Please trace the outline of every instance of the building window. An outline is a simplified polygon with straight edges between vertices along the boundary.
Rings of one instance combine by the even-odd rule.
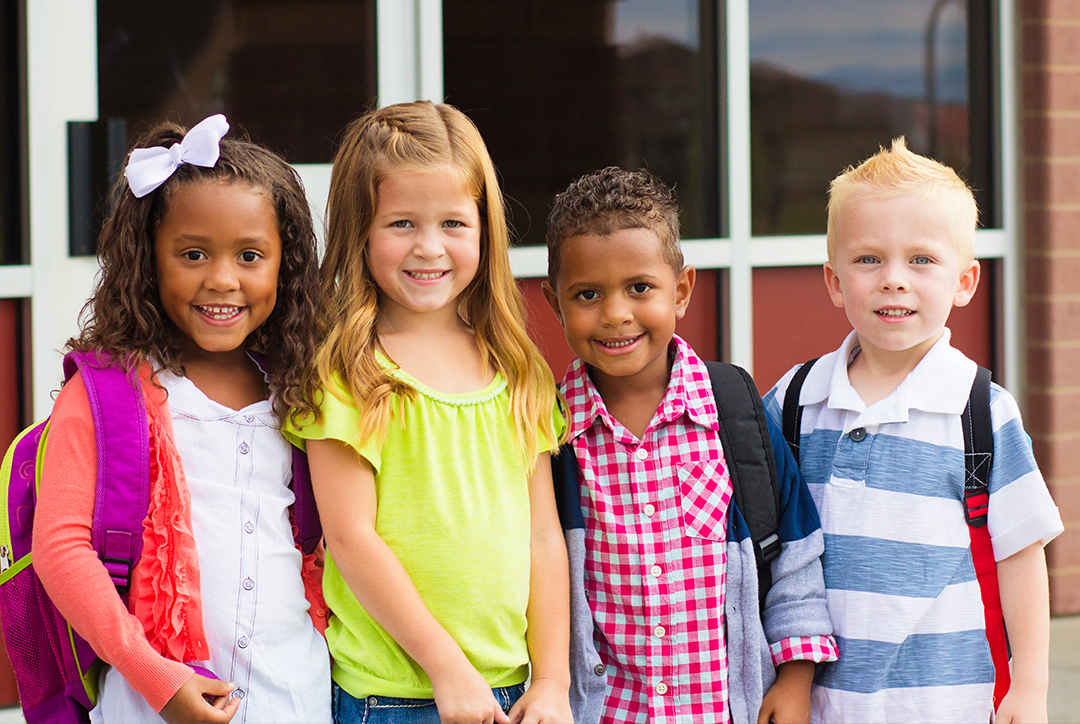
[[[514,228],[525,244],[542,244],[545,220],[554,195],[583,174],[611,164],[633,169],[644,166],[678,189],[684,238],[719,237],[722,229],[718,118],[720,110],[716,12],[712,1],[685,0],[444,0],[444,87],[447,101],[465,111],[481,130],[504,182]]]
[[[225,113],[233,125],[243,127],[253,139],[283,154],[291,163],[330,163],[340,134],[350,120],[375,103],[375,0],[321,0],[315,3],[298,0],[191,0],[175,13],[148,13],[143,4],[128,0],[98,0],[98,47],[99,117],[126,119],[130,139],[164,119],[190,126],[214,113]]]
[[[913,151],[935,158],[959,171],[977,191],[982,226],[1000,226],[996,154],[996,69],[993,64],[996,30],[991,3],[960,0],[863,0],[853,3],[830,0],[750,0],[752,223],[755,236],[825,233],[825,193],[831,179],[846,166],[859,163],[902,134]]]
[[[0,8],[0,264],[14,264],[27,262],[23,240],[22,221],[25,200],[21,158],[21,142],[24,113],[21,102],[23,84],[22,79],[22,16],[19,10],[21,2],[5,2]]]

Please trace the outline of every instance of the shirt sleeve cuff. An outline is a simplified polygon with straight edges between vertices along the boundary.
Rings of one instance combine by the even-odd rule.
[[[154,652],[145,640],[135,647],[115,666],[136,692],[142,695],[153,710],[160,713],[161,709],[167,704],[179,689],[195,672],[188,665],[167,659]]]
[[[806,637],[790,637],[771,644],[770,649],[771,658],[775,666],[794,660],[807,660],[817,663],[830,662],[838,659],[838,647],[832,636],[808,636]]]

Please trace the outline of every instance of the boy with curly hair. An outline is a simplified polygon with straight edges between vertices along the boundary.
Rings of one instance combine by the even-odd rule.
[[[757,569],[749,530],[733,498],[733,486],[718,428],[725,411],[717,408],[705,363],[674,331],[690,300],[696,271],[683,264],[675,193],[647,172],[610,167],[582,177],[557,196],[548,223],[549,276],[543,290],[576,356],[562,384],[569,410],[569,436],[579,468],[580,490],[561,491],[572,512],[564,518],[571,564],[573,708],[577,724],[600,722],[808,722],[809,694],[814,665],[837,657],[824,597],[820,559],[822,536],[816,511],[780,431],[770,424],[769,448],[775,459],[779,482],[781,554],[772,562],[772,583],[763,610],[759,609]]]

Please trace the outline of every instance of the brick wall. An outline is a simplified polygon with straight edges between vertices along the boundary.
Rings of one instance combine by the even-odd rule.
[[[1025,421],[1034,442],[1036,456],[1065,522],[1065,533],[1047,548],[1051,575],[1051,603],[1053,614],[1080,613],[1080,0],[1020,0],[1023,91],[1021,100],[1024,236],[1026,275],[1026,342],[1028,394]]]

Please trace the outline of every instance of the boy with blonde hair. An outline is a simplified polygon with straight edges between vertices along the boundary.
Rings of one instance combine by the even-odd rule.
[[[1046,721],[1049,616],[1047,570],[1042,547],[1064,529],[1035,461],[1014,400],[1001,386],[989,386],[993,454],[986,519],[1000,590],[1000,601],[1012,654],[1012,686],[1002,701],[995,701],[995,670],[987,640],[986,612],[973,558],[975,529],[967,524],[965,497],[965,433],[961,421],[978,367],[949,343],[948,316],[953,306],[966,306],[977,289],[981,270],[972,250],[978,213],[971,191],[952,169],[909,151],[901,137],[856,168],[849,168],[831,183],[828,213],[828,260],[823,270],[832,303],[844,309],[854,329],[838,350],[817,360],[806,375],[798,399],[802,417],[795,434],[803,472],[820,513],[825,537],[824,568],[828,603],[840,651],[839,662],[817,673],[812,692],[813,722],[989,722],[996,712],[997,723]],[[771,415],[779,416],[797,367],[782,378],[764,400]]]

